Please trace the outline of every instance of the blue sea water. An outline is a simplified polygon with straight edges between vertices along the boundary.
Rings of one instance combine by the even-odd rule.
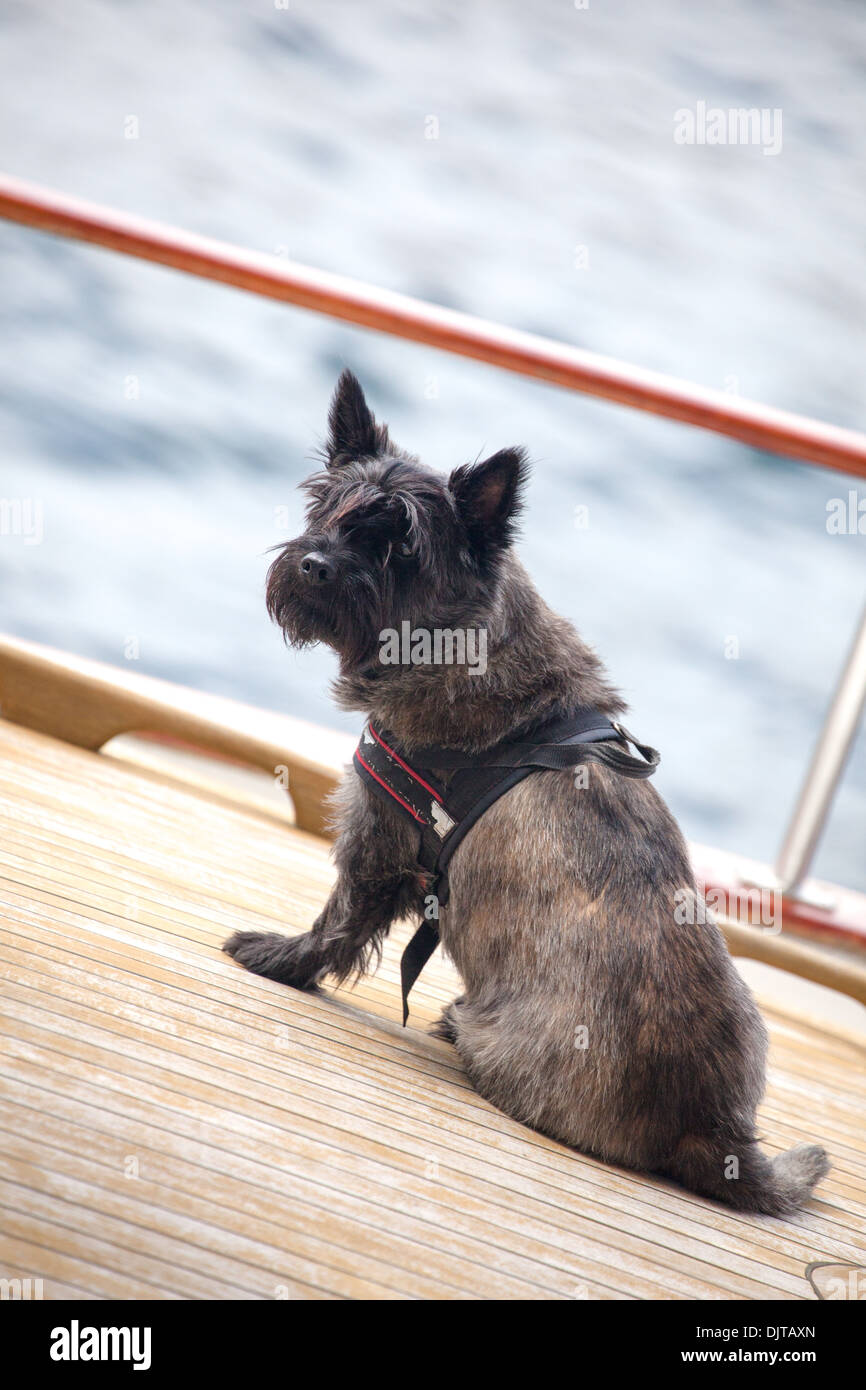
[[[267,0],[73,0],[67,5],[6,0],[0,15],[0,164],[6,171],[168,222],[360,278],[790,409],[862,428],[866,321],[866,10],[845,0],[696,4],[689,0],[535,1],[290,0],[284,9]],[[865,597],[864,536],[827,531],[827,503],[866,489],[843,475],[759,454],[731,442],[102,252],[0,224],[4,327],[0,344],[0,498],[38,506],[41,542],[7,524],[0,538],[0,629],[340,727],[357,727],[329,703],[330,653],[287,653],[265,617],[262,594],[268,547],[300,527],[299,493],[340,366],[351,364],[396,438],[442,470],[512,442],[527,444],[536,465],[521,550],[542,591],[596,645],[633,707],[629,725],[664,753],[658,783],[692,838],[772,858]],[[823,875],[866,888],[866,744],[861,734],[816,864]],[[675,114],[698,104],[781,110],[782,151],[767,155],[759,145],[679,145]]]

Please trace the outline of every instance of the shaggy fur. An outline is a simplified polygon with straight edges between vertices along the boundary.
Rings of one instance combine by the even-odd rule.
[[[736,1208],[779,1215],[798,1209],[830,1165],[822,1148],[804,1144],[772,1160],[758,1148],[754,1116],[764,1088],[766,1037],[763,1023],[714,923],[697,910],[696,925],[677,925],[674,907],[696,889],[683,836],[655,788],[589,762],[583,787],[570,771],[537,771],[498,800],[468,833],[449,866],[451,899],[438,918],[442,944],[463,978],[466,993],[447,1008],[436,1031],[455,1045],[478,1092],[510,1116],[567,1144],[615,1163],[662,1173]],[[283,548],[268,574],[267,607],[292,644],[326,641],[342,659],[335,693],[342,707],[363,711],[407,748],[433,744],[478,751],[582,704],[619,717],[625,706],[572,626],[545,606],[510,547],[527,472],[523,450],[510,448],[444,479],[398,448],[371,414],[355,377],[344,372],[334,395],[324,469],[306,483],[310,499],[306,533]],[[351,772],[338,795],[337,886],[310,932],[298,937],[240,932],[224,948],[250,970],[304,990],[369,969],[393,920],[422,913],[425,885],[416,864],[417,834]],[[377,661],[380,633],[406,620],[426,629],[487,627],[488,666],[483,675],[460,666],[386,666]]]

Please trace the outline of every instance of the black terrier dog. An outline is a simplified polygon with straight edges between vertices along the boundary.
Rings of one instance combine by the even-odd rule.
[[[697,891],[683,837],[660,796],[647,781],[626,779],[604,764],[590,763],[580,786],[572,770],[534,771],[494,802],[469,830],[450,862],[450,897],[439,918],[440,941],[462,976],[466,993],[444,1012],[437,1032],[454,1043],[479,1094],[518,1120],[560,1141],[614,1163],[658,1172],[739,1209],[782,1215],[798,1208],[830,1167],[823,1148],[804,1144],[771,1160],[756,1144],[755,1112],[764,1090],[766,1033],[758,1011]],[[597,659],[569,623],[547,608],[510,547],[528,470],[523,449],[505,449],[476,465],[458,467],[446,481],[393,444],[386,427],[375,422],[356,378],[344,371],[331,406],[324,470],[309,479],[308,531],[284,547],[268,573],[267,609],[294,645],[324,641],[341,656],[335,695],[343,707],[361,711],[408,752],[432,745],[474,756],[583,706],[615,720],[625,709]],[[223,948],[248,969],[296,988],[311,989],[327,975],[340,981],[376,963],[384,936],[395,919],[422,915],[429,884],[418,870],[418,836],[409,819],[351,772],[338,794],[337,883],[313,930],[296,938],[240,931]],[[409,620],[414,629],[484,631],[486,664],[382,661],[382,636]],[[684,897],[695,909],[681,926]]]

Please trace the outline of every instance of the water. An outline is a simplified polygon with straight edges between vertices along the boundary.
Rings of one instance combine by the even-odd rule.
[[[565,0],[418,3],[291,0],[287,11],[262,1],[6,3],[0,71],[0,162],[9,172],[251,247],[275,252],[842,424],[864,427],[866,11],[848,3],[595,3],[580,11]],[[599,649],[634,708],[628,723],[664,753],[658,782],[692,839],[772,858],[864,598],[864,536],[827,534],[827,503],[856,485],[845,476],[761,455],[730,442],[114,256],[0,224],[4,319],[0,381],[0,496],[42,506],[43,542],[0,535],[0,629],[347,729],[358,725],[328,702],[334,659],[326,652],[285,653],[261,601],[268,546],[299,529],[299,495],[339,367],[352,365],[397,439],[443,469],[508,443],[527,443],[537,466],[521,549],[543,592]],[[697,104],[782,108],[783,150],[675,144],[674,112]],[[866,748],[861,734],[816,865],[822,874],[866,889]]]

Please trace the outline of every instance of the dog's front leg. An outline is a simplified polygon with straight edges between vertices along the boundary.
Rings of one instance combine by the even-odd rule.
[[[413,836],[399,814],[374,797],[352,773],[337,795],[340,828],[335,850],[338,878],[326,904],[310,931],[294,938],[275,933],[237,932],[224,943],[223,950],[253,972],[299,989],[314,990],[321,979],[331,974],[339,983],[354,974],[362,974],[381,951],[381,941],[393,921],[417,907],[420,891]]]

